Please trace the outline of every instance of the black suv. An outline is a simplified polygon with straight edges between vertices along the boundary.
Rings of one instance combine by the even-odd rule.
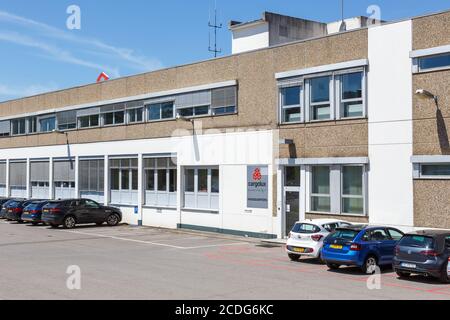
[[[413,274],[420,274],[437,278],[446,283],[450,283],[450,231],[430,230],[423,230],[406,234],[399,242],[396,248],[396,254],[393,261],[393,268],[400,277],[407,277]]]
[[[110,226],[115,226],[119,224],[122,219],[122,214],[119,208],[103,206],[92,200],[86,199],[73,199],[69,200],[50,201],[42,209],[42,222],[56,228],[62,225],[64,228],[69,229],[73,228],[78,224],[96,223],[98,226],[105,222]]]

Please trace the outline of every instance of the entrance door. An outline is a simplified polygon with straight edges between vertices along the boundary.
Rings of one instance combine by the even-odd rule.
[[[284,235],[287,237],[295,224],[299,220],[300,216],[300,166],[288,166],[284,168]]]

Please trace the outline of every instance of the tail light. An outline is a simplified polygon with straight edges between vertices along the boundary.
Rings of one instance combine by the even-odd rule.
[[[311,238],[313,241],[319,242],[323,237],[323,235],[312,235]]]
[[[395,248],[395,254],[398,255],[400,254],[400,248],[401,247],[397,246]]]
[[[423,250],[425,251],[421,251],[420,254],[422,255],[435,257],[439,255],[438,254],[436,251],[432,250]]]
[[[60,208],[51,208],[50,211],[50,213],[56,214],[57,213],[61,213],[62,212]]]
[[[357,244],[351,244],[350,249],[352,251],[361,251],[361,245]]]
[[[39,210],[29,210],[29,212],[28,210],[29,214],[35,214],[39,213]]]
[[[13,208],[13,210],[12,208],[13,212],[18,213],[22,211],[22,209],[20,208]]]

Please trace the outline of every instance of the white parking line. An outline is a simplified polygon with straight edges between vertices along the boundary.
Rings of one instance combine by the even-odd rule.
[[[57,231],[76,234],[90,236],[106,238],[123,241],[130,242],[145,244],[157,246],[173,248],[173,249],[186,250],[217,247],[230,246],[245,245],[248,243],[242,242],[230,243],[220,244],[208,245],[189,247],[184,247],[167,244],[155,242],[120,237],[100,234],[83,232],[78,231],[62,230]]]

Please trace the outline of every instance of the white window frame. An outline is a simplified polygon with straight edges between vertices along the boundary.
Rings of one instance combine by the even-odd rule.
[[[419,169],[419,179],[436,180],[450,180],[450,175],[424,175],[423,172],[423,166],[440,166],[438,165],[450,166],[450,163],[420,163],[419,165],[418,163]]]
[[[430,58],[438,56],[450,55],[450,52],[441,52],[443,53],[438,53],[434,54],[421,56],[413,58],[413,73],[424,73],[428,72],[441,71],[448,70],[450,69],[450,65],[446,66],[433,68],[423,69],[421,67],[420,60],[423,59]]]
[[[140,106],[140,107],[131,108],[126,110],[126,123],[129,124],[136,124],[145,122],[145,111],[144,113],[145,108],[144,106]],[[139,109],[142,109],[140,110],[141,116],[141,120],[132,121],[130,112],[131,113],[132,112],[136,114]]]
[[[307,168],[309,178],[309,191],[307,197],[309,199],[307,205],[308,212],[312,213],[328,215],[341,215],[345,216],[368,217],[368,172],[367,174],[368,166],[365,164],[320,164],[316,165],[308,165]],[[343,189],[343,172],[342,168],[347,166],[348,167],[353,167],[357,166],[363,168],[362,172],[363,172],[362,180],[363,186],[363,213],[347,213],[343,212],[343,201],[344,197],[342,193]],[[313,188],[312,167],[317,166],[326,166],[330,167],[330,212],[312,211],[312,202],[313,196],[327,196],[329,195],[315,194],[312,193]],[[344,198],[356,198],[356,196],[347,196]]]
[[[41,121],[46,120],[53,118],[54,118],[55,122],[55,129],[57,129],[58,128],[58,124],[56,115],[52,114],[53,115],[48,115],[40,117],[37,119],[38,123],[38,132],[41,133],[50,133],[53,131],[42,131],[41,125]]]
[[[169,121],[175,119],[175,100],[171,99],[164,101],[153,102],[149,101],[144,104],[144,117],[146,122],[154,122]],[[170,118],[162,118],[162,105],[165,104],[169,104],[167,103],[172,103],[172,117]],[[159,105],[159,119],[150,119],[150,110],[151,106],[156,106],[154,105]]]
[[[12,136],[22,136],[27,134],[27,119],[25,118],[17,118],[19,119],[15,119],[11,120],[10,127],[11,125],[10,134]],[[23,121],[23,133],[19,133],[15,134],[13,131],[14,122],[20,122],[18,121]],[[20,129],[20,126],[19,127]]]
[[[183,168],[183,178],[182,191],[183,199],[182,210],[193,210],[208,211],[218,213],[219,211],[219,206],[216,208],[211,208],[212,196],[216,196],[219,204],[221,190],[220,185],[220,170],[219,166],[200,166],[190,167],[188,166]],[[207,170],[208,174],[207,179],[207,192],[198,192],[198,170]],[[186,170],[194,170],[194,192],[185,191],[186,187],[186,183],[185,179],[186,175]],[[219,193],[212,192],[212,170],[218,170],[219,174]],[[208,199],[208,203],[210,204],[209,208],[199,208],[198,203],[199,194],[204,196],[207,195]],[[186,206],[186,202],[185,200],[187,195],[193,196],[195,200],[195,206]]]
[[[155,161],[152,167],[148,167],[144,165],[143,169],[144,171],[144,177],[145,181],[144,185],[145,199],[145,206],[150,207],[156,207],[160,208],[162,207],[173,208],[177,208],[177,196],[178,190],[177,181],[175,181],[175,185],[176,191],[170,191],[170,171],[174,169],[178,176],[178,171],[176,165],[172,163],[172,158],[164,157],[159,158],[153,157],[144,158],[144,162],[147,159],[151,159]],[[158,190],[158,170],[166,170],[166,191]],[[149,170],[153,170],[153,180],[154,190],[147,190],[147,171],[151,171]],[[158,166],[157,159],[165,159],[166,163],[165,167]],[[159,196],[166,196],[168,201],[165,203],[159,203]],[[156,203],[150,203],[147,198],[151,195],[155,196]],[[175,202],[172,205],[170,202],[170,197],[175,198]]]
[[[109,181],[108,190],[110,197],[111,203],[119,205],[137,205],[137,199],[134,203],[133,196],[137,198],[139,191],[139,181],[137,188],[133,190],[133,171],[136,171],[137,176],[136,179],[139,180],[139,162],[136,167],[131,166],[127,167],[122,167],[121,164],[119,168],[111,166],[110,161],[117,160],[121,161],[122,160],[139,160],[135,157],[122,157],[120,158],[110,158],[108,164],[108,169]],[[119,170],[119,189],[112,189],[112,181],[111,176],[112,170]],[[128,171],[129,175],[128,176],[128,182],[129,186],[128,189],[122,189],[122,171]],[[113,198],[113,192],[117,192],[121,200],[120,202],[116,202]],[[126,202],[122,202],[123,194],[127,195],[130,201]]]
[[[212,115],[212,110],[211,105],[192,105],[194,106],[190,106],[176,107],[176,117],[181,116],[180,112],[179,112],[180,110],[193,109],[193,115],[191,116],[184,116],[182,117],[188,118],[192,118],[207,117]],[[203,107],[208,107],[208,112],[207,114],[197,115],[195,113],[196,108],[201,108]]]
[[[279,112],[278,115],[280,124],[292,124],[303,123],[305,120],[304,95],[304,85],[303,83],[301,84],[297,84],[290,86],[284,86],[280,88],[279,89],[279,109],[278,107]],[[299,87],[300,89],[300,96],[299,98],[300,104],[296,105],[284,105],[283,90],[288,88],[292,88],[293,87]],[[290,109],[294,109],[296,108],[300,108],[300,120],[298,121],[287,122],[285,119],[284,115],[285,111]]]
[[[101,116],[100,115],[101,126],[103,127],[107,127],[125,125],[126,123],[126,118],[127,116],[126,109],[122,109],[124,110],[120,110],[108,112],[104,112],[100,114]],[[116,124],[115,114],[118,113],[122,113],[123,111],[123,122],[117,123]],[[108,114],[113,114],[113,123],[111,124],[105,124],[106,116]]]
[[[367,80],[365,68],[357,68],[353,69],[349,69],[334,73],[336,93],[336,103],[335,108],[336,120],[345,120],[366,118],[367,112],[367,92],[366,94],[367,86]],[[347,99],[342,99],[342,91],[343,87],[342,82],[342,76],[353,73],[362,73],[362,94],[361,98]],[[362,101],[362,115],[353,117],[344,117],[344,103],[351,102],[357,102]]]
[[[101,123],[101,115],[99,114],[90,114],[92,115],[81,116],[77,117],[77,128],[81,130],[93,128],[97,128],[100,127]],[[84,118],[89,118],[89,126],[87,127],[82,127],[81,124],[81,119]],[[98,116],[98,123],[96,126],[92,126],[91,123],[91,117],[93,117],[94,116]]]
[[[306,95],[305,100],[305,107],[308,111],[308,122],[318,122],[331,121],[335,119],[335,115],[334,100],[334,80],[332,71],[327,73],[312,75],[308,76],[305,80],[306,91],[305,92]],[[329,77],[329,99],[326,103],[325,101],[319,102],[314,102],[316,103],[311,102],[312,97],[311,90],[311,81],[318,78],[322,78],[323,77]],[[313,116],[313,110],[314,108],[327,105],[328,103],[330,110],[330,117],[327,119],[313,119],[312,114]]]

